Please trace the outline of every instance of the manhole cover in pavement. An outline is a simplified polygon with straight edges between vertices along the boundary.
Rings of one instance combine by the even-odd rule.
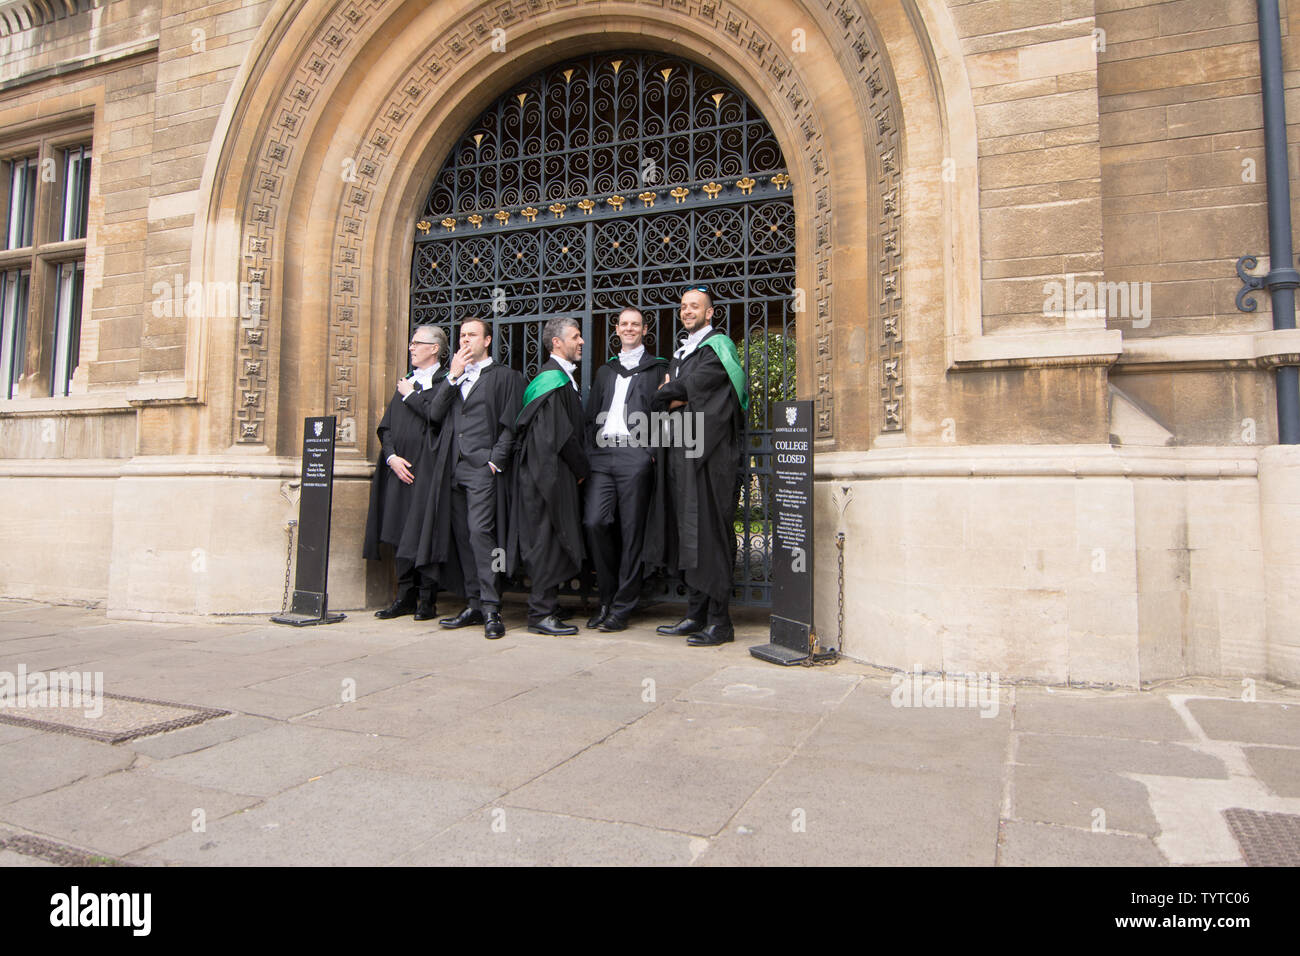
[[[1231,808],[1223,811],[1224,816],[1248,866],[1300,866],[1300,815],[1256,811],[1239,808]]]
[[[21,680],[15,681],[12,675],[0,674],[0,723],[4,723],[79,736],[109,743],[115,743],[185,727],[217,717],[228,715],[228,711],[150,699],[118,695],[101,691],[102,682],[81,681],[82,675],[69,672],[20,674]]]

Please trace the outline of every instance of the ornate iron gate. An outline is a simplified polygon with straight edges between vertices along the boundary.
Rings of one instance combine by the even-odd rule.
[[[624,52],[568,61],[536,74],[490,107],[460,140],[436,178],[417,230],[413,260],[411,324],[442,324],[454,336],[460,318],[473,314],[493,321],[493,358],[532,376],[545,358],[540,338],[543,321],[559,313],[579,318],[586,347],[581,379],[585,391],[595,364],[607,358],[619,310],[630,304],[642,309],[648,322],[647,347],[665,355],[677,346],[677,304],[685,287],[706,284],[715,303],[714,323],[738,342],[753,398],[746,428],[748,455],[741,466],[735,601],[766,606],[771,601],[770,518],[767,506],[771,472],[770,401],[794,397],[794,213],[783,156],[770,128],[747,99],[719,77],[688,61],[652,53]]]

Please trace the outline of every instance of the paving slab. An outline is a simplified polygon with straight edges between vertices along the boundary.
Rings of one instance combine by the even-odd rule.
[[[509,805],[614,822],[623,822],[709,837],[723,827],[775,768],[747,762],[682,754],[656,759],[606,743],[596,745],[551,772],[510,794]]]
[[[1017,735],[1016,763],[1118,772],[1130,772],[1150,775],[1226,779],[1227,771],[1221,760],[1182,744],[1071,736],[1056,734],[1047,735],[1026,733]]]
[[[569,676],[616,656],[615,650],[586,642],[538,635],[529,635],[533,640],[506,648],[499,653],[475,658],[442,672],[449,676],[487,680],[513,681],[523,678],[537,683]]]
[[[1213,739],[1235,741],[1254,744],[1270,744],[1288,746],[1300,746],[1300,703],[1285,704],[1260,701],[1248,702],[1225,699],[1195,699],[1187,701],[1187,707],[1207,735]]]
[[[1003,824],[1003,843],[999,856],[999,865],[1005,866],[1132,867],[1151,867],[1165,865],[1165,859],[1149,838],[1145,837],[1106,833],[1035,823],[1008,821]]]
[[[266,674],[262,680],[294,671],[282,671],[281,667],[290,666],[298,671],[363,658],[369,655],[373,647],[357,634],[350,639],[316,640],[277,648],[254,654],[241,655],[240,659],[253,669],[265,668]]]
[[[395,737],[414,737],[428,734],[466,719],[473,713],[533,689],[532,683],[461,678],[444,675],[433,675],[372,694],[351,703],[331,705],[298,718],[297,723],[305,726],[322,727]]]
[[[263,653],[320,642],[321,638],[313,629],[275,626],[234,628],[214,633],[203,634],[195,643],[195,649],[216,656],[240,656]]]
[[[496,641],[486,641],[480,633],[470,633],[475,629],[462,629],[454,631],[441,630],[396,647],[378,650],[365,659],[373,662],[422,668],[430,673],[442,673],[474,659],[502,652],[512,645],[507,639]]]
[[[271,680],[248,685],[251,689],[321,700],[330,704],[346,702],[349,696],[354,701],[387,689],[427,676],[428,672],[420,668],[393,664],[374,663],[366,658],[311,669]]]
[[[222,687],[200,688],[193,685],[172,688],[185,702],[280,721],[284,721],[319,710],[323,705],[319,699],[299,697],[271,691],[256,690],[240,687]]]
[[[0,850],[0,867],[55,867],[53,863],[42,859],[7,850]]]
[[[1260,747],[1246,747],[1244,752],[1251,769],[1270,791],[1279,797],[1300,797],[1300,749],[1294,748]]]
[[[385,771],[344,767],[288,790],[255,808],[210,822],[205,833],[185,832],[128,858],[134,862],[161,862],[210,866],[368,866],[388,864],[497,797],[499,791],[458,781],[431,780]]]
[[[836,760],[852,760],[880,766],[922,771],[940,769],[954,773],[981,776],[999,774],[1005,759],[1011,723],[1011,708],[1000,707],[996,716],[984,718],[978,708],[958,708],[894,707],[888,683],[867,678],[817,726],[800,748],[801,755]]]
[[[614,649],[617,655],[569,675],[571,680],[585,680],[634,688],[639,695],[651,689],[657,699],[667,699],[716,674],[719,669],[718,661],[688,658],[676,648],[649,655],[646,648],[631,644],[625,644]],[[653,685],[647,686],[646,681],[652,681]]]
[[[130,750],[95,741],[59,733],[41,732],[0,746],[0,806],[20,799],[60,788],[83,778],[99,776],[127,768],[136,760],[136,754]],[[4,812],[0,808],[0,820]]]
[[[994,862],[1001,788],[998,779],[867,766],[857,762],[795,756],[743,806],[700,859],[697,865],[791,865],[988,866]]]
[[[393,862],[400,866],[663,866],[688,865],[708,844],[702,838],[626,824],[605,822],[515,808],[498,807],[480,810]]]
[[[0,723],[0,746],[22,738],[43,732],[36,728]]]
[[[10,636],[0,633],[0,654],[6,657],[46,650],[74,647],[99,646],[98,641],[76,632],[62,632],[58,633],[44,633],[33,636]]]
[[[310,663],[283,662],[277,667],[249,665],[250,658],[224,659],[204,654],[198,650],[177,648],[170,650],[131,656],[97,656],[81,669],[100,670],[104,675],[106,689],[115,692],[117,687],[128,687],[136,691],[143,691],[142,696],[151,696],[147,689],[151,683],[160,688],[199,688],[215,686],[237,687],[268,680],[309,669]],[[151,694],[158,697],[161,690]]]
[[[224,742],[203,750],[178,756],[152,764],[146,771],[157,776],[235,793],[263,796],[270,796],[381,749],[385,744],[384,738],[297,725],[279,725],[266,730]]]
[[[0,670],[16,673],[20,666],[30,672],[50,670],[76,669],[83,670],[103,669],[101,658],[97,647],[82,647],[73,642],[63,646],[51,647],[31,652],[0,650]]]
[[[1116,737],[1160,741],[1184,741],[1193,739],[1193,735],[1163,695],[1146,692],[1139,694],[1119,692],[1109,693],[1022,687],[1016,689],[1015,726],[1017,730],[1038,733],[1058,733],[1077,736]]]
[[[620,724],[630,723],[653,711],[664,700],[656,691],[653,701],[640,683],[605,682],[576,676],[546,682],[494,707],[493,711],[509,724],[528,717],[515,717],[517,712],[533,713],[543,711],[562,717],[598,718]]]
[[[1021,821],[1048,823],[1091,830],[1096,820],[1102,829],[1155,837],[1161,830],[1149,803],[1147,790],[1141,783],[1113,773],[1042,766],[1017,765],[1012,770],[1012,818]]]
[[[462,780],[504,790],[515,789],[558,766],[618,730],[623,725],[617,720],[556,714],[542,710],[513,710],[507,719],[495,707],[449,722],[434,732],[396,744],[356,762],[360,765],[380,769],[391,769],[415,775]]]
[[[126,742],[122,745],[156,760],[165,760],[172,757],[204,749],[213,745],[267,729],[275,725],[275,720],[238,714],[227,717],[213,719],[200,724],[147,737],[137,738]]]
[[[679,695],[679,699],[690,701],[735,704],[782,711],[822,712],[832,709],[850,693],[861,679],[856,676],[836,674],[825,668],[786,668],[767,665],[763,666],[731,665],[723,668],[712,676],[696,683]]]
[[[789,712],[735,705],[692,703],[673,700],[664,704],[618,733],[610,742],[617,747],[652,757],[670,759],[679,754],[747,761],[774,766],[789,757],[822,718],[818,714]]]
[[[20,800],[0,808],[0,819],[41,835],[119,857],[173,835],[191,829],[197,819],[207,823],[257,802],[257,798],[197,787],[135,771],[128,771],[73,783],[56,791]],[[195,810],[202,810],[203,817],[196,816]]]

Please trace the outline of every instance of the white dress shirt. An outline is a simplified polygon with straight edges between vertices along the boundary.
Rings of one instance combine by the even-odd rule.
[[[423,369],[416,369],[410,377],[411,381],[419,385],[421,390],[426,390],[430,388],[432,384],[432,379],[440,367],[440,363],[436,363],[431,366]],[[403,402],[413,392],[402,398]]]
[[[620,376],[616,377],[614,393],[602,432],[603,438],[612,440],[625,439],[631,436],[626,424],[626,397],[632,380],[631,376]],[[618,357],[623,368],[629,370],[634,369],[641,361],[645,353],[644,344],[634,349],[621,351]]]
[[[712,325],[706,325],[701,329],[690,335],[674,353],[675,358],[681,359],[692,354],[702,341],[706,337],[712,332]]]
[[[493,359],[489,356],[478,363],[467,363],[464,371],[459,379],[454,381],[447,379],[451,384],[460,388],[462,399],[467,399],[474,384],[478,380],[481,370],[492,363]]]
[[[577,367],[576,363],[571,362],[559,355],[553,353],[551,356],[567,374],[575,391],[580,391],[574,378],[574,372]]]

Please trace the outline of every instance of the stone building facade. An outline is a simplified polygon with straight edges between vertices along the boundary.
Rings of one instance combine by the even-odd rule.
[[[338,610],[378,603],[385,583],[358,553],[378,418],[404,365],[413,242],[432,179],[471,120],[531,74],[568,58],[624,49],[668,53],[709,67],[749,98],[770,125],[785,156],[794,206],[799,396],[816,402],[818,633],[852,657],[881,665],[1127,685],[1186,674],[1300,679],[1300,455],[1277,441],[1273,367],[1300,362],[1300,336],[1273,328],[1266,294],[1253,313],[1238,310],[1236,259],[1253,254],[1268,268],[1258,29],[1250,0],[224,0],[19,0],[0,4],[0,142],[11,227],[0,260],[7,365],[0,405],[0,595],[99,603],[116,616],[161,618],[273,611],[280,607],[304,415],[339,416],[330,599]],[[1282,14],[1287,83],[1296,83],[1298,10]],[[836,531],[844,531],[844,632],[837,629]],[[83,228],[68,215],[85,194]]]

